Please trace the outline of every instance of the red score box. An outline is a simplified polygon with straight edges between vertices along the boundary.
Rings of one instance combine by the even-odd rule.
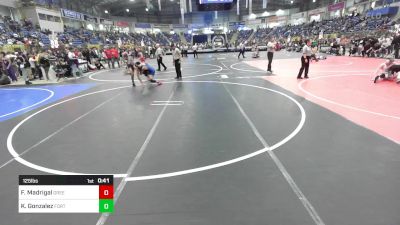
[[[114,191],[113,185],[100,185],[99,188],[99,199],[113,199]]]

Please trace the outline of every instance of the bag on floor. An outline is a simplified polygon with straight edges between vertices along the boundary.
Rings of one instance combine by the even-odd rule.
[[[7,76],[4,74],[0,74],[0,85],[6,85],[11,83],[11,81],[8,76]]]

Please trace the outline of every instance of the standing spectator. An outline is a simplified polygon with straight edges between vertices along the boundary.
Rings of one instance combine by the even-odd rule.
[[[396,35],[392,42],[392,44],[394,47],[394,53],[395,59],[399,59],[399,55],[400,43],[400,35]]]
[[[183,46],[183,55],[186,57],[188,57],[188,53],[187,55],[188,51],[188,45],[186,44],[184,45]]]
[[[30,55],[29,60],[30,67],[33,79],[34,78],[36,77],[36,62],[35,55],[31,54],[33,55]]]
[[[6,68],[4,67],[3,60],[3,52],[1,52],[0,55],[0,74],[7,74]],[[8,77],[7,78],[8,80]]]
[[[17,80],[16,74],[14,68],[12,67],[12,63],[10,59],[7,56],[6,58],[6,53],[2,52],[1,53],[2,63],[2,67],[5,72],[6,70],[6,72],[10,79],[14,82],[18,81]]]
[[[197,53],[198,49],[198,46],[196,42],[192,47],[194,59],[195,58],[197,57],[198,59],[198,51]]]
[[[82,50],[82,55],[86,61],[90,64],[92,64],[91,59],[90,52],[88,48],[86,48]]]
[[[43,72],[45,76],[47,81],[51,80],[50,79],[49,77],[49,73],[50,65],[49,56],[48,52],[44,51],[40,54],[39,61],[39,63],[41,68],[42,74]]]
[[[71,50],[73,49],[68,49],[67,52],[68,64],[70,68],[71,74],[73,76],[76,78],[77,78],[77,58],[73,52]]]
[[[120,67],[120,56],[118,51],[116,47],[113,47],[111,50],[112,59],[113,69],[114,67],[115,62],[117,62],[118,66],[119,69]]]
[[[174,64],[177,76],[175,79],[180,80],[182,79],[181,68],[181,61],[182,57],[181,52],[179,48],[174,46],[174,44],[172,44],[171,47],[173,51],[172,53],[173,59]]]
[[[387,49],[387,54],[389,55],[391,54],[393,50],[392,49],[392,42],[393,38],[389,36],[388,35],[385,39],[384,44]]]
[[[309,78],[308,75],[310,60],[312,52],[311,51],[311,46],[310,48],[311,43],[310,40],[306,40],[306,44],[304,46],[302,50],[303,54],[301,58],[301,63],[302,65],[300,69],[298,74],[297,79],[302,79],[302,76],[304,70],[305,72],[305,76],[303,77],[307,79]]]
[[[241,54],[244,59],[245,57],[244,55],[245,51],[245,45],[242,41],[239,46],[239,51],[238,60],[240,57]]]
[[[272,69],[271,69],[274,52],[274,49],[276,45],[274,42],[274,41],[273,37],[272,40],[271,38],[267,45],[267,51],[268,63],[268,67],[267,71],[271,73],[272,73]]]
[[[163,61],[163,55],[165,54],[163,50],[158,43],[156,46],[157,47],[156,54],[158,66],[158,71],[162,70],[161,69],[161,64],[164,68],[165,71],[167,68],[164,64]]]
[[[16,59],[19,70],[22,75],[26,85],[30,85],[32,83],[30,82],[29,81],[28,70],[30,66],[27,56],[21,52],[19,52],[17,57]]]
[[[109,47],[105,50],[104,51],[104,55],[106,60],[107,58],[108,68],[111,69],[111,62],[112,64],[112,68],[114,69],[115,67],[113,59],[113,54],[111,50],[111,47]]]
[[[95,48],[93,47],[90,51],[90,58],[97,59],[99,59],[100,55],[99,57],[99,51]]]

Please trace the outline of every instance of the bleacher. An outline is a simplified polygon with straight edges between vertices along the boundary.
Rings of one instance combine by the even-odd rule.
[[[262,28],[255,30],[232,30],[227,35],[229,41],[232,38],[233,34],[238,33],[237,39],[237,43],[248,41],[255,41],[260,43],[264,43],[268,37],[283,38],[298,36],[305,37],[314,37],[319,35],[322,30],[324,34],[336,34],[357,32],[366,31],[377,31],[383,29],[389,29],[394,26],[395,22],[388,17],[374,17],[352,16],[343,17],[297,25],[289,25],[271,28]],[[60,43],[69,44],[73,46],[82,46],[86,44],[100,44],[111,45],[116,44],[120,40],[124,43],[131,43],[139,45],[154,45],[158,43],[164,46],[168,46],[172,43],[181,43],[180,37],[177,33],[171,34],[169,32],[159,33],[129,33],[129,34],[117,32],[93,31],[82,29],[73,29],[67,27],[64,32],[57,35],[58,39]],[[50,40],[46,31],[35,30],[34,26],[28,21],[19,22],[7,20],[0,24],[0,45],[11,44],[24,43],[24,38],[37,40],[46,46],[50,45]],[[188,33],[183,33],[184,37],[189,44],[193,36]],[[249,40],[250,36],[253,39]]]

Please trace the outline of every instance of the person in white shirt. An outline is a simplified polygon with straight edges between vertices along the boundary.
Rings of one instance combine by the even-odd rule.
[[[384,50],[384,53],[388,55],[391,53],[390,49],[391,43],[391,39],[389,38],[385,38],[385,36],[382,40],[382,42],[380,42],[383,50]]]
[[[175,79],[181,80],[182,79],[181,68],[181,61],[182,57],[180,49],[173,44],[171,45],[172,51],[172,55],[175,68],[177,76]]]
[[[71,70],[71,74],[76,78],[77,78],[77,74],[76,76],[78,70],[77,65],[77,63],[76,63],[78,59],[77,58],[74,53],[74,52],[70,51],[73,49],[68,49],[67,52],[69,62],[68,62],[70,66]]]
[[[389,37],[386,37],[385,41],[385,45],[389,46],[387,48],[387,54],[390,55],[393,51],[392,44],[393,38],[388,36]]]
[[[308,75],[309,67],[312,51],[310,45],[311,47],[311,42],[310,40],[306,40],[305,44],[302,50],[303,54],[301,58],[301,67],[298,74],[297,79],[303,79],[302,76],[304,70],[304,78],[308,79],[309,78]]]
[[[245,51],[245,45],[242,41],[239,46],[239,51],[238,60],[240,57],[241,54],[244,59],[245,57],[244,55]]]
[[[184,54],[181,54],[185,57],[188,57],[188,53],[187,55],[188,51],[188,47],[189,48],[187,44],[183,45],[183,52],[182,53]]]
[[[272,73],[272,68],[271,70],[272,64],[272,62],[275,48],[276,44],[274,40],[275,39],[272,39],[268,42],[267,47],[267,51],[268,63],[268,67],[267,71],[271,73]]]
[[[35,78],[36,74],[36,60],[34,55],[32,54],[29,58],[28,60],[29,62],[32,75],[33,78]]]
[[[160,46],[159,44],[156,44],[156,54],[155,52],[156,56],[158,65],[158,71],[160,71],[161,65],[164,67],[164,71],[168,68],[164,65],[163,60],[163,55],[165,55],[164,51]]]
[[[197,49],[198,51],[198,46],[196,42],[192,47],[194,59],[195,58],[197,57],[198,59],[198,54]]]

